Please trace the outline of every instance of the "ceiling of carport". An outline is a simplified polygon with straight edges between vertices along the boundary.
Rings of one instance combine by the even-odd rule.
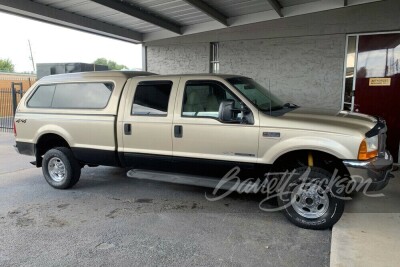
[[[102,35],[135,43],[161,39],[196,33],[276,19],[284,19],[288,17],[339,8],[379,1],[382,0],[31,0],[0,0],[0,11],[11,13],[31,18]]]

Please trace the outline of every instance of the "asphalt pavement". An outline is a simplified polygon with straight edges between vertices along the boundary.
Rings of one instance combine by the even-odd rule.
[[[105,167],[83,168],[80,182],[71,190],[64,191],[52,189],[44,180],[41,171],[29,164],[32,158],[17,154],[12,147],[14,139],[12,134],[0,133],[0,266],[161,266],[329,266],[331,231],[314,231],[301,229],[289,223],[281,212],[262,212],[258,207],[261,196],[236,194],[216,202],[210,202],[204,196],[212,190],[197,187],[139,180],[127,177],[124,169]]]

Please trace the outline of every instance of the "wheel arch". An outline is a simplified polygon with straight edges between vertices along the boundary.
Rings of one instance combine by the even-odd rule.
[[[318,167],[325,168],[333,174],[336,169],[338,172],[337,174],[343,177],[345,176],[347,177],[350,175],[347,169],[342,160],[335,155],[322,150],[314,149],[296,149],[298,150],[293,150],[283,153],[273,162],[272,167],[273,171],[286,171],[290,166],[294,165],[301,166]]]
[[[55,133],[45,133],[38,137],[35,147],[36,164],[37,168],[42,166],[42,157],[45,153],[51,149],[58,147],[63,147],[70,148],[70,146],[66,139],[60,135]]]

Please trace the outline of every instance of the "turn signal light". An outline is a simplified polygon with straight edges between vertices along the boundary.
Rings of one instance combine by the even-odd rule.
[[[360,145],[358,157],[359,160],[368,160],[378,156],[378,150],[368,151],[367,143],[366,140],[363,140]]]

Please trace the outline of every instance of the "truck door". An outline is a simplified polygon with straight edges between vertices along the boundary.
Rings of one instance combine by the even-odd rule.
[[[123,113],[123,120],[118,122],[118,128],[122,136],[123,144],[120,144],[119,152],[123,152],[123,159],[126,165],[130,167],[149,169],[163,169],[164,164],[166,167],[172,156],[172,127],[174,107],[175,100],[179,83],[179,78],[168,78],[146,77],[142,79],[136,78],[129,81],[128,86],[129,89],[125,91],[121,101],[124,101]]]
[[[250,124],[230,123],[224,123],[218,120],[218,112],[221,101],[227,100],[231,100],[235,101],[235,107],[240,108],[241,103],[247,103],[232,92],[224,82],[223,79],[217,80],[199,80],[182,77],[176,103],[173,127],[173,156],[177,167],[186,168],[184,172],[194,173],[206,176],[213,176],[222,178],[226,173],[236,166],[249,170],[253,169],[257,161],[259,129],[259,122],[257,110],[251,110],[254,118],[254,122]],[[255,108],[245,105],[250,109]]]

